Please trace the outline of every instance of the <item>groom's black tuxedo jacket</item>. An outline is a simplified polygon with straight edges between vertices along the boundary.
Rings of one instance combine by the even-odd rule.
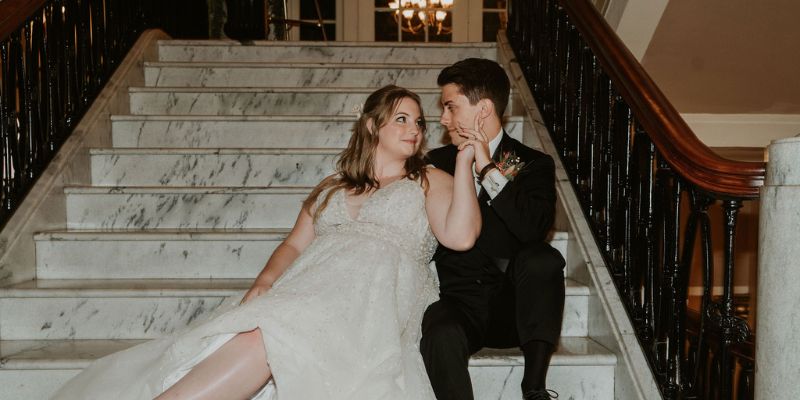
[[[555,208],[554,162],[550,156],[530,148],[502,132],[503,137],[492,159],[498,160],[503,152],[512,152],[526,163],[513,181],[508,182],[499,194],[493,199],[481,187],[479,202],[482,218],[482,230],[473,248],[463,252],[451,250],[440,244],[433,258],[436,262],[442,297],[452,298],[463,303],[470,308],[479,307],[487,294],[487,288],[499,288],[504,274],[497,265],[506,264],[527,245],[545,241],[553,223]],[[453,175],[458,148],[448,145],[428,152],[429,163]]]

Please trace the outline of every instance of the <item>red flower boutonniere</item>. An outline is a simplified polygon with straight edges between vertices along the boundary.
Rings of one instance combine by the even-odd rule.
[[[525,164],[513,151],[504,151],[501,155],[500,160],[495,163],[495,164],[502,175],[506,177],[509,181],[513,181],[516,176]]]

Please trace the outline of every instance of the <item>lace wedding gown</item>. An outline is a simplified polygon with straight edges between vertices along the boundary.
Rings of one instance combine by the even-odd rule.
[[[316,238],[265,294],[239,307],[239,297],[228,301],[204,321],[167,336],[102,358],[71,380],[55,394],[54,399],[153,399],[237,333],[260,328],[273,378],[253,399],[298,400],[434,399],[418,348],[423,311],[438,297],[435,281],[427,266],[437,243],[431,232],[425,212],[425,196],[418,182],[403,179],[374,192],[362,206],[356,219],[347,210],[343,191],[336,192],[314,225]]]

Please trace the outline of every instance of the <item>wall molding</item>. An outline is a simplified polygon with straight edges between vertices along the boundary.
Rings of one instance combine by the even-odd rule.
[[[773,140],[796,136],[800,134],[800,114],[714,114],[686,113],[681,115],[700,140],[710,147],[767,147]]]

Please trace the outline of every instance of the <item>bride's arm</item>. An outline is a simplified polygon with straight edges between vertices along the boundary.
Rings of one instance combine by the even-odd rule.
[[[462,251],[470,249],[474,244],[480,232],[481,226],[481,217],[471,170],[473,157],[473,149],[469,147],[460,151],[457,157],[455,172],[453,177],[446,173],[434,168],[429,168],[427,172],[429,183],[429,188],[426,199],[426,208],[432,231],[441,244],[451,249]]]
[[[242,303],[246,302],[266,292],[300,254],[313,240],[315,236],[313,225],[313,219],[308,209],[303,208],[300,212],[293,228],[287,237],[274,251],[263,269],[258,276],[249,290],[243,298]]]

